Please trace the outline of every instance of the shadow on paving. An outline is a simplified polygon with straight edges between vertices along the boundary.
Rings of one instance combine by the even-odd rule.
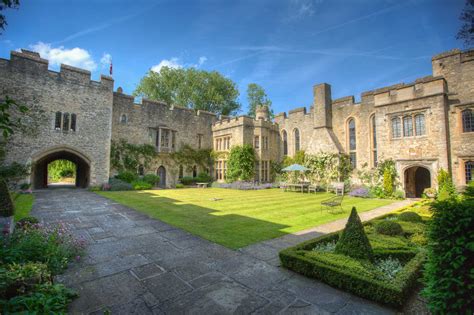
[[[278,263],[266,262],[242,252],[229,249],[201,238],[135,211],[98,195],[80,189],[70,190],[55,189],[35,192],[36,200],[32,214],[46,222],[65,222],[69,224],[74,234],[88,240],[86,254],[79,263],[74,264],[62,275],[56,276],[55,281],[77,289],[79,296],[70,306],[70,313],[91,313],[102,314],[107,310],[114,314],[157,314],[208,313],[213,314],[256,313],[347,314],[392,314],[391,310],[278,267]],[[250,224],[263,224],[257,220],[246,218]],[[209,215],[210,209],[195,209]],[[237,218],[216,217],[224,221]],[[275,229],[281,228],[276,224]]]

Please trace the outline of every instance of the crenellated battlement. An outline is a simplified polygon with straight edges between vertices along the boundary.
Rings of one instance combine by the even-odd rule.
[[[91,79],[91,72],[83,69],[63,64],[60,65],[60,71],[49,70],[49,61],[40,57],[39,53],[31,51],[22,48],[21,51],[11,51],[10,59],[0,59],[0,66],[11,72],[15,72],[26,73],[31,75],[42,76],[46,79],[55,80],[59,82],[68,82],[81,85],[88,85],[92,87],[104,88],[108,90],[112,91],[114,82],[113,78],[102,74],[99,81],[95,81]]]
[[[250,116],[242,115],[243,116],[228,117],[222,118],[218,120],[213,123],[213,130],[222,129],[232,128],[242,126],[256,127],[260,127],[278,130],[278,124],[274,122],[270,121],[261,120],[257,120]]]

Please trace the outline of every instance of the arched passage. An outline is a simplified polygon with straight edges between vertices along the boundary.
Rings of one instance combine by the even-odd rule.
[[[166,188],[166,170],[164,166],[160,166],[157,170],[157,175],[160,177],[159,184],[158,186],[162,188]]]
[[[427,168],[420,166],[412,166],[414,167],[407,168],[404,173],[405,182],[405,186],[406,196],[411,198],[415,197],[417,198],[421,197],[425,189],[431,187],[431,176],[430,172]]]
[[[32,173],[32,180],[33,188],[37,189],[46,188],[48,187],[48,164],[57,160],[67,160],[73,162],[76,166],[76,177],[75,186],[78,187],[84,188],[88,187],[90,178],[90,163],[88,159],[78,152],[65,148],[58,148],[45,153],[36,159],[33,164]]]

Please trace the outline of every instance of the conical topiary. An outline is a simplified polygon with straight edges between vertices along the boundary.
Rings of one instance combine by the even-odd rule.
[[[14,208],[12,200],[6,183],[3,179],[0,179],[0,216],[4,217],[8,217],[13,215],[14,213]]]
[[[359,259],[365,259],[373,262],[373,252],[369,241],[365,233],[364,228],[360,219],[358,215],[355,207],[353,207],[350,216],[346,225],[336,245],[335,252]]]

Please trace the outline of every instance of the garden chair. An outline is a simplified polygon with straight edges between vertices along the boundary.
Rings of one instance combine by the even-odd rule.
[[[342,203],[344,196],[345,195],[337,195],[333,197],[322,201],[321,202],[321,213],[323,210],[323,208],[328,210],[328,212],[331,212],[333,209],[338,208],[343,212]]]
[[[332,181],[331,186],[333,189],[335,194],[338,195],[344,195],[344,182],[333,182]]]

